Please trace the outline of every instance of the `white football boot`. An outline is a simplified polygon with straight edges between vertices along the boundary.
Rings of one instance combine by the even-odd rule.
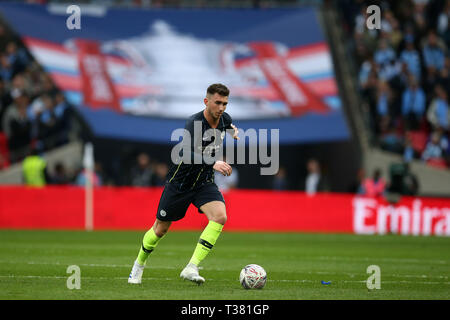
[[[141,266],[136,260],[134,263],[134,264],[128,279],[128,283],[133,284],[141,284],[143,271],[144,271],[145,266]]]
[[[199,285],[203,284],[205,281],[205,279],[199,275],[198,268],[195,264],[189,263],[188,264],[183,270],[180,274],[180,277],[186,280],[189,280],[198,284]]]

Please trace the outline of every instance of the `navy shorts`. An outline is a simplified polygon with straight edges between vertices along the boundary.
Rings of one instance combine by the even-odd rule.
[[[188,208],[191,203],[196,207],[200,213],[204,213],[200,209],[201,206],[212,201],[220,201],[225,203],[223,196],[215,183],[208,183],[195,189],[186,191],[179,191],[176,187],[169,183],[166,183],[165,187],[161,196],[156,217],[162,221],[176,221],[182,219],[185,215]]]

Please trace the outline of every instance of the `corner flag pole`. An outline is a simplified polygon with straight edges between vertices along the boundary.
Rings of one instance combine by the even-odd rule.
[[[94,175],[93,171],[94,167],[94,159],[93,146],[91,142],[85,144],[84,150],[83,163],[85,174],[85,178],[86,176],[85,183],[85,231],[92,231],[94,228],[93,222],[94,218],[93,205],[93,181]]]

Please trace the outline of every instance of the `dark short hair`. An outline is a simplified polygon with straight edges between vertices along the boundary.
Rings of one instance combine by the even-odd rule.
[[[229,90],[225,85],[218,83],[217,84],[213,84],[208,87],[207,90],[207,94],[209,94],[213,95],[216,93],[217,93],[222,96],[226,96],[225,97],[229,96]]]

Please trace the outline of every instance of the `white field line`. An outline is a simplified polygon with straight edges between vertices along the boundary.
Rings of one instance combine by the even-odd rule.
[[[384,277],[405,278],[430,279],[434,278],[439,279],[444,279],[446,280],[450,277],[446,276],[437,276],[421,275],[399,274],[384,274]],[[359,273],[339,272],[317,271],[311,271],[307,272],[299,272],[302,273],[314,275],[346,275],[352,278],[355,277],[366,277],[365,273],[357,274]],[[79,266],[91,267],[112,268],[131,268],[131,264],[129,265],[103,264],[76,264]],[[30,261],[26,264],[33,265],[56,265],[67,266],[70,265],[66,263],[54,262],[42,262]],[[170,266],[146,266],[146,269],[167,269],[171,270],[180,269],[180,267]],[[208,268],[208,270],[217,271],[223,271],[230,270],[232,269],[220,268]],[[14,263],[16,262],[4,261],[0,261],[0,263]],[[273,281],[284,281],[282,280],[270,280]],[[204,267],[199,267],[200,271]],[[417,281],[413,281],[413,282],[417,283]]]
[[[67,277],[61,276],[46,276],[24,275],[0,275],[0,278],[25,279],[67,279]],[[450,285],[450,282],[417,281],[382,281],[382,283],[391,283],[395,284],[400,283],[428,284],[433,285]],[[276,282],[299,283],[318,283],[318,280],[311,280],[307,279],[301,280],[276,280],[278,279],[273,280],[269,279],[268,282]],[[83,277],[80,279],[95,280],[124,280],[129,279],[126,277],[110,277],[112,278],[104,277]],[[338,280],[333,283],[365,283],[367,280]],[[157,278],[147,277],[142,280],[150,280],[179,281],[179,278]],[[212,281],[228,281],[230,280],[224,279],[206,279]]]
[[[81,264],[77,263],[78,266],[94,267],[117,268],[131,268],[133,264],[125,264],[121,265],[117,264]],[[62,265],[66,266],[70,265],[66,263],[54,262],[28,261],[27,264],[34,265]],[[438,277],[441,278],[448,278],[448,276],[436,276],[420,275],[416,275],[390,274],[390,276],[395,276],[418,278]],[[359,274],[353,273],[348,273],[344,272],[338,273],[331,273],[324,271],[317,271],[313,272],[304,272],[302,273],[321,274],[345,274],[349,276],[356,276]],[[181,267],[169,266],[158,266],[148,265],[144,268],[153,269],[178,269]],[[5,260],[0,260],[0,264],[15,264],[20,262],[15,261]],[[210,270],[218,271],[222,271],[231,270],[226,268],[207,268]],[[199,269],[203,269],[203,267],[199,267]],[[373,260],[379,260],[378,258]]]
[[[376,262],[380,261],[385,262],[393,262],[408,263],[431,264],[449,264],[450,261],[442,260],[424,260],[420,259],[402,258],[395,258],[365,257],[359,257],[361,258],[353,257],[346,257],[324,256],[318,256],[316,257],[311,257],[310,260],[314,260],[315,259],[319,260],[350,261],[359,261]]]

